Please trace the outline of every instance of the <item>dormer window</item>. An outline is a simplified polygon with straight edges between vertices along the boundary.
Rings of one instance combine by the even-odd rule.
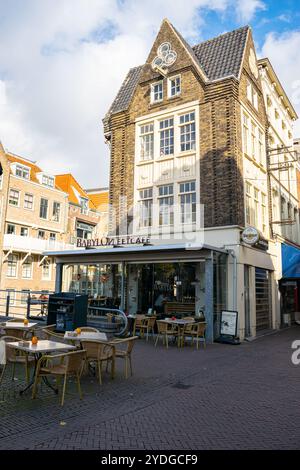
[[[15,175],[21,178],[28,179],[29,179],[30,171],[31,170],[27,167],[22,165],[16,165]]]
[[[42,177],[42,184],[49,187],[53,188],[54,186],[54,177],[52,176],[47,175],[43,174]]]
[[[163,81],[159,81],[151,85],[151,103],[154,103],[159,102],[163,100]]]
[[[85,215],[89,214],[88,213],[88,199],[81,197],[80,199],[81,213]]]

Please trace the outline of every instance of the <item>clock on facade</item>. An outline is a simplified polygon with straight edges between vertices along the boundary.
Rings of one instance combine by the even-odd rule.
[[[157,55],[153,60],[151,65],[153,70],[164,70],[173,65],[177,58],[177,54],[176,51],[172,50],[171,44],[168,42],[164,42],[158,47],[157,51]]]
[[[249,64],[251,72],[252,72],[256,79],[258,78],[258,68],[257,66],[255,54],[253,49],[251,47],[249,55]]]

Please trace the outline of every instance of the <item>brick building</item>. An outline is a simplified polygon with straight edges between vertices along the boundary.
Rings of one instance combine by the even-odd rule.
[[[278,282],[281,269],[281,243],[289,236],[296,247],[299,241],[298,201],[295,186],[287,187],[274,173],[270,175],[270,131],[276,131],[276,139],[283,139],[284,145],[292,145],[292,123],[297,116],[283,89],[279,85],[281,129],[287,134],[277,137],[278,130],[272,120],[268,106],[268,84],[276,81],[275,73],[267,59],[257,61],[251,28],[246,26],[191,47],[169,21],[164,19],[145,63],[129,71],[104,120],[104,133],[111,150],[109,195],[110,209],[109,229],[115,241],[115,248],[76,253],[55,253],[62,269],[57,286],[64,282],[64,265],[72,261],[78,267],[79,263],[98,263],[99,270],[106,272],[106,282],[112,286],[118,281],[112,267],[117,265],[117,273],[122,280],[116,289],[121,307],[133,314],[139,311],[162,310],[161,295],[165,296],[164,304],[173,304],[175,309],[197,313],[203,309],[207,322],[207,336],[211,341],[220,334],[220,312],[226,309],[238,311],[239,316],[237,332],[240,338],[249,337],[270,329],[278,328],[281,324]],[[278,191],[291,201],[291,207],[278,213],[282,219],[292,211],[296,218],[295,229],[281,232],[278,240],[272,222],[272,179]]]
[[[27,293],[34,291],[53,291],[55,284],[55,263],[53,257],[44,255],[44,251],[72,249],[76,248],[77,238],[86,239],[101,233],[100,221],[104,225],[105,214],[100,215],[92,201],[72,175],[53,175],[45,172],[34,162],[6,151],[0,146],[0,160],[2,171],[0,178],[0,258],[1,263],[0,278],[0,307],[2,314],[5,309],[6,292],[10,291],[10,305],[14,307],[13,313],[20,313],[20,307],[26,308]]]

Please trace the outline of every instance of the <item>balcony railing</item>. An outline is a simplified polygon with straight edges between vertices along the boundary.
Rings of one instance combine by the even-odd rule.
[[[32,237],[28,237],[10,234],[5,234],[4,236],[3,249],[6,250],[11,250],[9,249],[24,251],[24,252],[41,253],[45,251],[58,251],[75,249],[77,245],[47,239],[47,240]]]

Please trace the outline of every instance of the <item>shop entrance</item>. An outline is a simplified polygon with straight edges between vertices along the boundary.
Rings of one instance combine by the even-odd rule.
[[[129,314],[156,312],[159,316],[169,312],[173,309],[177,316],[188,314],[194,315],[200,310],[205,310],[205,263],[197,262],[178,262],[176,263],[129,264],[128,263],[127,284],[127,306]]]

